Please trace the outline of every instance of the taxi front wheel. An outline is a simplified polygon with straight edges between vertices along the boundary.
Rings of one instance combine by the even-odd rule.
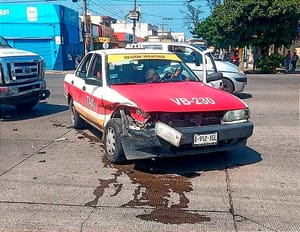
[[[76,110],[73,103],[73,101],[71,98],[69,105],[70,116],[71,126],[75,129],[82,129],[84,126],[84,121],[80,116],[78,112]]]
[[[112,118],[107,124],[105,130],[105,134],[104,139],[105,149],[106,153],[105,154],[107,159],[113,163],[122,163],[126,161],[125,155],[123,149],[121,142],[121,132],[122,128],[121,123],[121,119],[117,118]]]

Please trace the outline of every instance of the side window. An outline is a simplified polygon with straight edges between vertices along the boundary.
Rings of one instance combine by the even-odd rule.
[[[205,59],[206,57],[207,69],[210,70],[214,70],[212,71],[217,72],[216,64],[215,63],[213,57],[211,53],[207,53]]]
[[[182,46],[174,46],[172,45],[168,47],[168,50],[172,52],[176,53],[181,60],[186,63],[194,63],[196,60],[197,59],[202,63],[202,59],[201,55],[196,52],[192,49],[188,47]],[[199,60],[200,58],[201,60]]]
[[[92,60],[89,71],[88,70],[88,74],[87,77],[89,78],[93,78],[102,79],[102,66],[101,55],[97,54],[95,54]]]
[[[193,62],[195,62],[201,65],[203,64],[203,58],[201,54],[196,51],[195,52],[192,48],[191,50],[191,55],[193,58]]]
[[[93,54],[89,54],[85,57],[84,57],[82,61],[79,65],[78,69],[76,71],[75,75],[82,78],[86,78],[90,62]]]

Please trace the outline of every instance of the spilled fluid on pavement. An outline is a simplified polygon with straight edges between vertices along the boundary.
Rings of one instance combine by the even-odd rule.
[[[150,213],[145,213],[136,216],[142,220],[160,222],[166,224],[180,224],[187,223],[191,224],[210,221],[211,219],[207,216],[198,214],[195,210],[189,210],[187,206],[191,203],[186,194],[193,191],[192,185],[190,179],[201,175],[197,173],[169,174],[155,174],[151,172],[155,165],[150,162],[142,161],[142,165],[135,164],[123,165],[115,165],[111,163],[103,156],[102,161],[104,168],[108,168],[113,169],[112,178],[108,179],[99,179],[99,185],[94,191],[95,199],[85,204],[87,206],[93,207],[97,206],[98,200],[104,195],[105,191],[109,189],[110,194],[111,197],[116,196],[121,192],[123,185],[118,179],[120,177],[125,174],[130,178],[132,184],[136,186],[131,200],[121,206],[131,208],[142,207],[149,209]],[[97,137],[81,131],[79,138],[88,138],[92,143],[102,141]]]
[[[109,196],[117,196],[122,189],[123,184],[118,182],[118,178],[124,174],[128,175],[133,184],[137,186],[133,194],[133,199],[121,206],[123,207],[127,207],[131,208],[140,207],[150,208],[151,212],[138,215],[136,216],[142,220],[160,222],[166,224],[180,224],[187,223],[191,224],[210,221],[211,219],[205,215],[201,215],[191,210],[188,210],[188,205],[190,202],[185,194],[192,191],[192,185],[188,177],[175,174],[162,175],[154,174],[133,170],[133,165],[114,165],[110,163],[103,157],[103,162],[105,167],[109,167],[115,169],[112,179],[99,179],[99,186],[94,191],[95,199],[85,204],[87,206],[96,207],[99,198],[102,197],[106,189],[113,187],[115,191]],[[176,200],[172,200],[171,195],[176,196]]]
[[[192,185],[187,177],[175,174],[173,175],[157,175],[136,171],[134,173],[128,174],[134,184],[139,184],[135,191],[133,200],[124,205],[125,207],[148,206],[155,208],[151,213],[147,213],[136,216],[143,220],[160,222],[166,224],[181,224],[186,223],[193,224],[199,222],[210,221],[210,218],[205,216],[194,213],[188,210],[188,203],[190,202],[185,193],[192,192]],[[177,199],[176,201],[172,201],[171,195],[175,195]]]

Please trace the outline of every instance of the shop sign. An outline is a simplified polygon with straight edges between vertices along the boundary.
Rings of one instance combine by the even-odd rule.
[[[108,37],[99,37],[99,42],[103,43],[107,42],[105,43],[108,43],[110,42],[110,38]]]

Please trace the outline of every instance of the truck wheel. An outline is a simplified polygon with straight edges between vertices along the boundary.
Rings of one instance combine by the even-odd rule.
[[[106,157],[110,162],[115,163],[122,163],[126,161],[125,155],[123,149],[121,142],[121,132],[122,134],[121,120],[118,118],[112,118],[107,124],[105,128],[104,141],[105,148],[106,154],[105,152]]]
[[[71,126],[75,129],[82,129],[84,126],[84,121],[80,116],[78,112],[76,110],[73,103],[73,101],[71,98],[69,105],[70,116]]]
[[[222,79],[223,85],[223,90],[230,93],[233,93],[234,89],[233,83],[229,80],[225,78]]]
[[[22,111],[29,110],[36,106],[38,104],[39,100],[38,98],[37,100],[33,100],[29,102],[27,102],[20,104],[15,105],[15,107],[18,111]]]

